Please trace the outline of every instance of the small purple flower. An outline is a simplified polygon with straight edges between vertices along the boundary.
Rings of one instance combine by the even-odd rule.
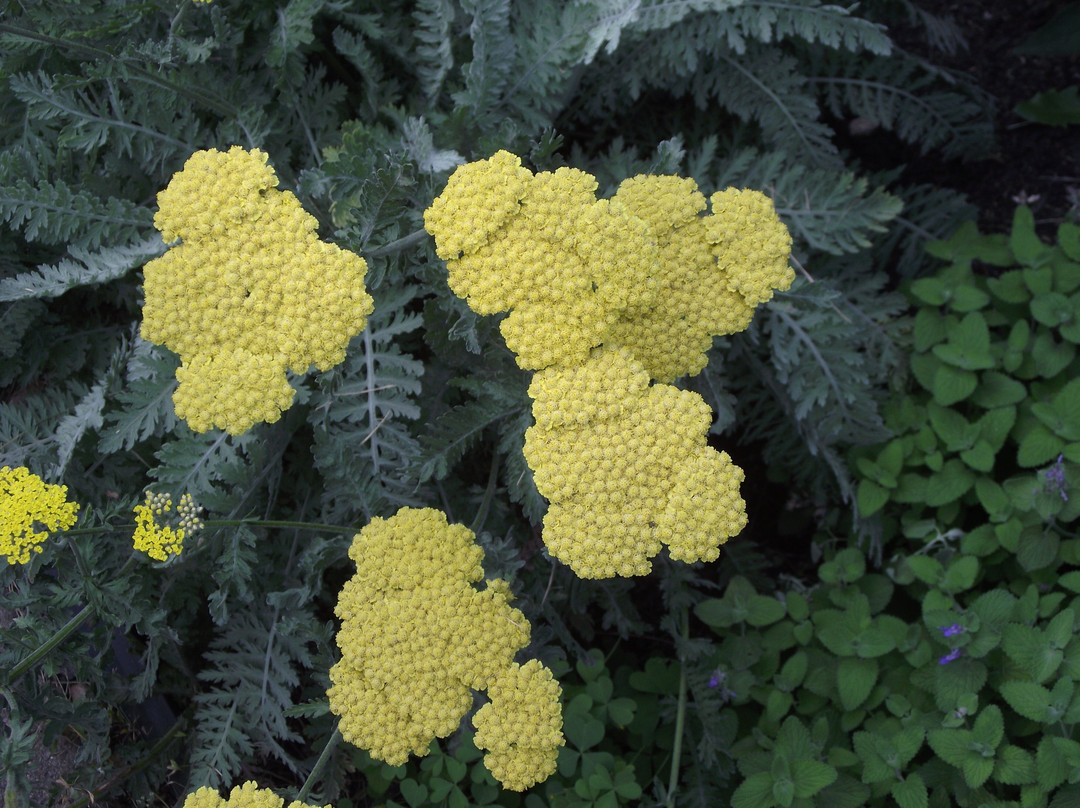
[[[708,683],[708,687],[714,688],[718,687],[720,682],[719,677],[714,673],[710,678]]]
[[[966,632],[965,628],[954,622],[954,623],[947,627],[940,627],[940,629],[943,633],[944,637],[951,637]]]
[[[1054,465],[1049,467],[1043,471],[1044,487],[1044,492],[1049,493],[1055,491],[1059,493],[1064,501],[1068,503],[1068,497],[1066,491],[1068,484],[1065,478],[1065,471],[1063,463],[1063,454],[1060,454]]]
[[[954,648],[947,654],[939,658],[938,663],[941,665],[945,665],[959,658],[962,652],[960,648]]]

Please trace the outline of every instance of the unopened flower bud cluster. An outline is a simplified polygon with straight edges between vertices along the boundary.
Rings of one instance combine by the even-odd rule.
[[[3,466],[0,470],[0,555],[5,556],[9,565],[28,563],[32,553],[42,553],[42,545],[50,533],[68,529],[76,523],[79,507],[77,503],[67,501],[67,487],[48,484],[24,467]]]
[[[536,424],[527,433],[525,451],[538,491],[549,500],[543,538],[551,553],[586,578],[642,575],[664,544],[679,561],[715,560],[720,545],[746,525],[745,505],[738,492],[744,474],[725,453],[713,451],[705,441],[712,413],[700,396],[668,386],[674,379],[703,370],[714,336],[739,332],[749,325],[755,307],[790,285],[795,275],[787,264],[792,240],[767,197],[757,191],[728,189],[711,196],[712,214],[693,180],[672,176],[640,176],[624,181],[611,201],[595,199],[596,180],[584,172],[565,168],[533,175],[514,155],[503,153],[459,167],[425,214],[425,224],[448,268],[450,288],[481,315],[510,311],[500,328],[520,367],[538,371],[530,388]]]
[[[317,239],[315,218],[304,211],[293,194],[277,189],[277,179],[264,152],[233,146],[227,153],[213,149],[194,153],[159,196],[155,223],[166,242],[181,241],[145,267],[142,336],[179,354],[183,363],[176,373],[179,385],[173,397],[177,414],[197,433],[216,427],[237,435],[258,422],[275,422],[291,404],[295,393],[286,376],[286,371],[302,374],[312,365],[323,371],[342,362],[349,339],[362,331],[374,304],[363,283],[367,267],[363,258]]]
[[[205,787],[200,788],[186,797],[182,808],[283,808],[284,800],[269,789],[260,789],[254,781],[248,781],[232,789],[228,798],[222,798],[216,789]],[[317,808],[317,807],[298,801],[289,802],[288,808]],[[327,805],[322,808],[332,808]]]
[[[190,494],[185,494],[179,499],[173,521],[173,501],[168,493],[154,493],[147,491],[143,504],[134,507],[136,527],[133,537],[133,548],[158,561],[166,561],[169,557],[181,554],[185,537],[202,529],[203,524],[198,514],[200,509],[196,506]]]
[[[343,624],[337,638],[342,657],[330,670],[329,708],[340,717],[339,728],[345,739],[391,765],[403,764],[410,754],[426,755],[432,740],[453,733],[473,703],[472,690],[487,690],[501,728],[476,737],[478,747],[490,749],[486,764],[507,789],[522,790],[547,777],[553,771],[559,745],[563,745],[559,685],[539,663],[528,665],[525,673],[518,672],[513,656],[529,642],[530,626],[520,611],[508,605],[511,595],[507,583],[493,579],[481,590],[483,552],[469,528],[449,522],[438,510],[405,508],[389,519],[374,518],[355,538],[349,552],[358,567],[355,576],[343,587],[335,610]]]

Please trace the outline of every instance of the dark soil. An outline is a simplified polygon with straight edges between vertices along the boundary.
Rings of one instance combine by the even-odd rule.
[[[924,36],[909,36],[915,31],[895,30],[891,32],[903,48],[972,78],[979,87],[995,96],[996,149],[989,159],[969,162],[945,161],[933,154],[921,157],[905,171],[904,180],[939,184],[962,192],[978,207],[981,232],[1007,232],[1015,206],[1022,201],[1030,206],[1050,237],[1055,224],[1067,216],[1077,217],[1080,203],[1080,126],[1049,126],[1027,122],[1013,111],[1016,105],[1042,91],[1080,84],[1080,56],[1044,58],[1016,54],[1014,50],[1067,4],[1061,0],[915,0],[920,7],[940,17],[952,17],[967,38],[968,48],[951,55],[928,49]]]

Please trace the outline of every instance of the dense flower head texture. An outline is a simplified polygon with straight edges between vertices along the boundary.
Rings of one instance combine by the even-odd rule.
[[[657,294],[642,306],[627,310],[612,329],[610,343],[629,349],[655,380],[669,383],[682,376],[695,375],[705,367],[714,336],[733,334],[748,328],[755,306],[771,297],[774,289],[787,290],[795,276],[788,266],[791,239],[773,209],[771,200],[760,192],[729,189],[713,196],[714,214],[702,217],[707,202],[692,179],[666,175],[642,175],[623,181],[614,198],[646,224],[659,249]]]
[[[757,190],[728,188],[713,195],[710,199],[713,214],[706,219],[707,235],[720,270],[727,279],[731,289],[738,292],[751,308],[772,299],[775,290],[788,290],[794,279],[794,270],[788,265],[792,242],[789,232],[777,215],[772,200]]]
[[[432,740],[452,734],[473,703],[472,690],[486,690],[529,641],[530,625],[520,611],[510,606],[509,586],[501,580],[488,581],[483,590],[474,586],[483,579],[482,552],[469,528],[448,522],[443,512],[431,509],[404,508],[388,519],[376,517],[356,536],[349,551],[358,571],[342,590],[335,610],[342,623],[337,639],[342,658],[330,670],[329,708],[340,718],[339,728],[345,739],[391,765],[402,765],[410,754],[426,755]]]
[[[536,660],[531,660],[522,665],[515,663],[497,676],[487,691],[489,702],[479,709],[473,720],[475,731],[474,742],[479,749],[486,750],[485,765],[506,789],[522,791],[545,779],[555,772],[559,748],[566,744],[562,731],[561,688],[549,670]]]
[[[41,553],[43,543],[51,532],[69,529],[75,524],[79,507],[77,503],[67,501],[67,487],[48,484],[24,467],[3,466],[0,470],[0,554],[4,555],[10,565],[28,563],[32,553]]]
[[[254,781],[248,781],[230,791],[229,798],[223,798],[215,788],[201,787],[186,797],[181,808],[284,808],[284,800],[269,789],[261,789]],[[318,807],[298,801],[291,801],[286,808],[316,808]],[[322,808],[332,808],[329,804]]]
[[[312,365],[323,371],[342,362],[349,339],[362,331],[374,305],[364,286],[367,264],[360,256],[317,239],[315,218],[305,212],[294,195],[277,189],[277,179],[263,151],[235,146],[224,153],[214,149],[194,153],[159,195],[155,223],[167,242],[180,241],[144,268],[143,338],[171,349],[182,357],[174,399],[177,414],[199,433],[216,426],[236,435],[263,421],[274,423],[291,404],[295,393],[285,372],[306,373]]]
[[[649,374],[627,349],[596,348],[585,363],[568,368],[552,368],[536,374],[530,387],[535,424],[527,430],[524,452],[538,491],[550,501],[544,520],[543,539],[551,554],[571,567],[580,578],[647,575],[653,558],[667,544],[671,557],[687,562],[716,560],[720,546],[746,525],[745,505],[738,491],[744,475],[726,453],[714,450],[705,443],[712,411],[698,394],[662,384],[649,385]]]
[[[143,504],[134,507],[136,526],[133,536],[133,549],[146,553],[152,559],[164,561],[181,553],[185,536],[202,529],[202,522],[198,515],[199,508],[195,504],[190,494],[184,494],[177,503],[175,514],[177,525],[166,524],[173,512],[173,500],[167,493],[154,493],[147,491]]]
[[[438,255],[447,261],[449,288],[481,315],[510,311],[499,327],[522,368],[537,370],[554,365],[581,362],[592,348],[607,340],[612,324],[628,309],[638,308],[655,295],[656,246],[644,222],[634,216],[617,200],[596,199],[597,179],[583,171],[565,167],[532,175],[516,156],[502,150],[489,159],[460,166],[425,213],[425,228],[435,238]]]

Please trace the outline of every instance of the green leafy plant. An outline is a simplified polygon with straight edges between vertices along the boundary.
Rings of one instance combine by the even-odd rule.
[[[597,175],[604,195],[637,173],[682,173],[710,192],[729,186],[767,189],[794,239],[801,280],[744,335],[716,343],[708,370],[690,382],[717,411],[712,442],[766,460],[792,489],[816,504],[856,497],[847,452],[889,436],[880,410],[899,360],[893,327],[904,304],[880,270],[895,258],[906,276],[919,274],[926,235],[943,236],[963,207],[955,195],[864,176],[845,159],[824,116],[867,115],[921,148],[974,156],[991,143],[986,95],[962,80],[896,50],[878,8],[850,9],[818,2],[556,3],[549,0],[424,0],[408,5],[334,0],[76,3],[6,3],[0,31],[0,461],[66,484],[83,507],[80,523],[25,567],[0,569],[1,754],[6,804],[176,801],[199,786],[226,787],[256,773],[299,799],[447,804],[710,805],[734,788],[736,724],[725,689],[710,687],[715,644],[691,631],[693,607],[735,573],[763,571],[768,561],[748,537],[712,572],[665,563],[647,581],[581,582],[543,553],[535,534],[545,509],[522,454],[529,388],[490,318],[479,318],[451,293],[421,218],[454,166],[507,148],[539,172],[570,164]],[[466,739],[393,773],[339,744],[324,698],[335,649],[333,603],[347,576],[349,535],[402,506],[436,506],[472,528],[485,549],[485,574],[511,582],[535,631],[529,653],[565,660],[567,748],[550,783],[525,797],[497,790]],[[167,249],[153,226],[155,197],[195,151],[234,145],[265,150],[282,183],[319,222],[321,238],[365,257],[375,309],[340,365],[320,375],[294,373],[295,403],[278,421],[239,435],[191,432],[172,410],[178,357],[139,338],[141,267]],[[206,525],[177,558],[160,566],[130,553],[131,510],[146,489],[192,495],[206,511]],[[817,799],[829,789],[798,725],[776,721],[784,759],[769,787],[777,800]],[[62,781],[32,782],[42,750],[65,758]],[[951,42],[950,27],[924,14],[928,37]],[[618,646],[603,665],[588,650]]]
[[[1075,404],[1078,393],[1076,349],[1080,334],[1080,230],[1068,222],[1058,229],[1058,245],[1047,247],[1036,236],[1030,210],[1019,207],[1009,236],[981,236],[973,226],[962,227],[950,240],[929,245],[931,252],[951,263],[937,275],[912,282],[910,293],[919,306],[914,318],[911,368],[917,388],[887,408],[886,420],[898,437],[858,456],[860,512],[865,518],[894,502],[906,506],[899,525],[887,511],[883,523],[887,539],[899,531],[921,540],[931,525],[945,525],[971,532],[964,540],[982,557],[1005,547],[1028,572],[1049,566],[1057,555],[1058,527],[1080,516],[1080,498],[1067,496],[1076,481],[1080,449],[1080,429]],[[976,274],[971,267],[976,260],[1002,269],[995,278]]]

